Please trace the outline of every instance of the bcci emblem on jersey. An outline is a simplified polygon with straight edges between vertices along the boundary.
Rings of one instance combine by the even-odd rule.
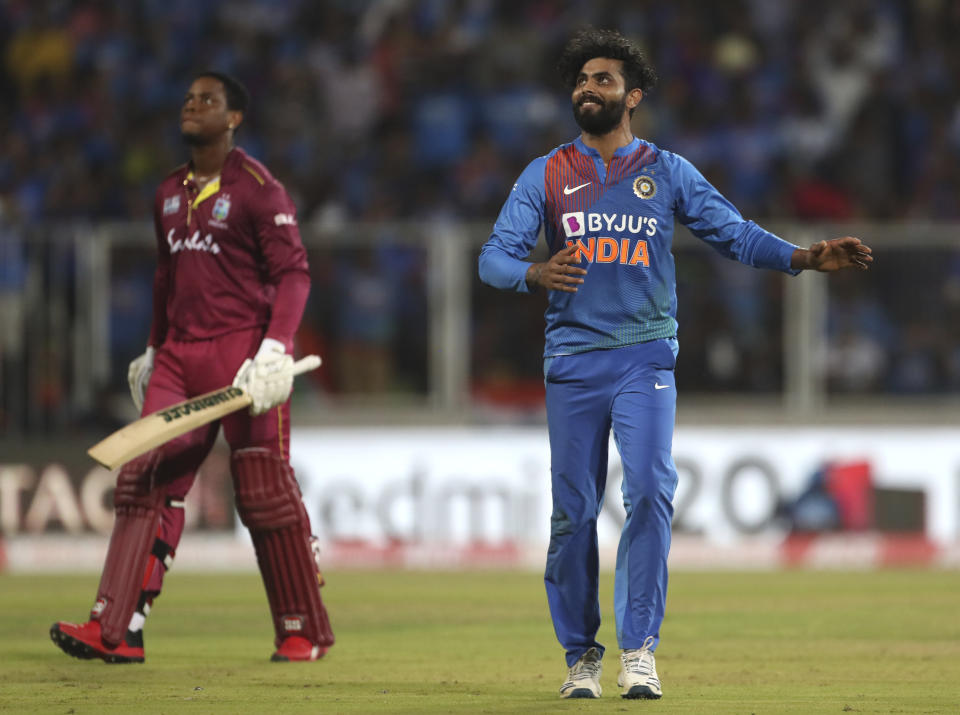
[[[212,214],[213,218],[219,221],[225,221],[229,213],[230,207],[230,199],[229,195],[224,195],[217,199],[212,210]]]
[[[633,184],[633,190],[636,196],[642,199],[651,199],[656,193],[657,187],[653,179],[648,176],[641,175],[637,177]]]

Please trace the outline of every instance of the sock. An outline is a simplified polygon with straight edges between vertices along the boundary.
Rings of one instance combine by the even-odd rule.
[[[153,594],[146,592],[142,592],[138,605],[130,620],[128,627],[128,631],[136,633],[142,630],[145,623],[146,618],[150,611],[153,598]]]

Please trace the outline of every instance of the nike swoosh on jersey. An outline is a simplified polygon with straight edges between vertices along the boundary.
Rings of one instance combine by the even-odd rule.
[[[657,383],[656,382],[654,386],[656,390],[660,390],[669,388],[671,386]]]
[[[585,187],[592,183],[592,181],[580,185],[570,189],[569,185],[565,185],[564,190],[563,189],[565,195],[569,195],[576,192],[580,189]]]

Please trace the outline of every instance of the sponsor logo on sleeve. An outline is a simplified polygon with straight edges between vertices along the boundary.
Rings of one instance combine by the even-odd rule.
[[[290,213],[279,213],[274,216],[274,222],[276,226],[291,225],[296,225],[296,220],[294,215]]]

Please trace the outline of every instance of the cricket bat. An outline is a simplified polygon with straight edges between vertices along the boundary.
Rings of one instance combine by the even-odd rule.
[[[242,388],[227,386],[157,411],[125,426],[90,448],[87,453],[96,461],[108,469],[113,469],[178,436],[250,405],[253,400]],[[299,375],[317,368],[322,362],[317,355],[309,355],[293,363],[293,375]]]

